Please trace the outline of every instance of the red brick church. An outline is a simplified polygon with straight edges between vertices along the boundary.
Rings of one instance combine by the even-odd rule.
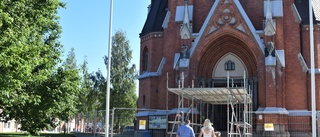
[[[204,118],[209,118],[213,123],[216,130],[237,133],[237,125],[232,125],[233,111],[242,116],[236,116],[238,121],[245,120],[251,123],[250,127],[238,131],[248,130],[251,134],[262,135],[295,136],[308,136],[311,131],[311,108],[310,41],[309,0],[151,0],[148,15],[140,35],[141,44],[140,49],[140,68],[138,109],[146,109],[169,110],[159,115],[167,115],[174,111],[185,113],[184,109],[191,109],[195,116],[191,118],[193,123],[202,124]],[[316,111],[320,110],[320,26],[320,0],[313,0],[312,13],[313,13],[314,45],[316,101]],[[265,123],[271,123],[273,129],[269,132],[264,128]],[[149,123],[150,114],[140,115],[140,119],[145,119]],[[166,132],[172,129],[168,123]],[[303,125],[292,123],[292,121],[303,124]],[[229,99],[237,99],[234,103]],[[239,101],[240,105],[232,104]],[[175,112],[169,114],[176,116]],[[244,112],[248,114],[243,117]],[[168,122],[170,117],[166,117]]]

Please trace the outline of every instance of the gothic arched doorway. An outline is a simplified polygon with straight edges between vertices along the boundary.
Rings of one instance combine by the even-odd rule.
[[[220,88],[224,88],[228,87],[235,88],[245,87],[250,89],[253,93],[253,109],[256,110],[258,102],[257,87],[258,83],[256,77],[250,76],[248,78],[248,73],[246,63],[238,56],[232,52],[228,52],[222,56],[218,59],[213,68],[211,72],[211,78],[202,78],[200,81],[200,87]],[[208,118],[212,120],[214,125],[215,129],[221,131],[227,131],[228,122],[227,121],[228,117],[227,110],[228,104],[203,104],[203,113],[209,113]],[[235,107],[239,110],[239,114],[242,113],[244,107],[240,105]],[[241,120],[241,115],[239,115],[239,120]],[[231,111],[229,114],[231,120]],[[229,76],[229,82],[227,81]]]
[[[247,75],[247,70],[245,65],[241,59],[236,55],[230,52],[220,58],[216,64],[212,72],[212,87],[214,88],[235,87],[244,87],[244,80]],[[212,113],[214,113],[213,117],[212,118],[216,129],[222,131],[226,131],[227,129],[227,120],[228,116],[227,113],[227,108],[229,104],[213,104],[211,108],[212,108]],[[229,115],[230,117],[231,115],[231,111]],[[228,76],[229,78],[229,83],[228,80]]]
[[[258,103],[258,79],[257,77],[259,72],[257,67],[260,62],[258,62],[257,57],[260,54],[256,50],[260,50],[258,46],[252,44],[228,34],[224,35],[218,36],[211,40],[207,44],[201,45],[198,55],[200,56],[198,62],[197,72],[198,78],[198,87],[213,88],[240,87],[244,87],[249,88],[252,92],[252,107],[253,111],[257,109]],[[217,130],[223,131],[227,131],[227,104],[203,104],[204,109],[203,114],[209,113],[207,117],[212,120]],[[230,78],[228,83],[227,79],[228,73]],[[244,81],[244,76],[246,77]]]

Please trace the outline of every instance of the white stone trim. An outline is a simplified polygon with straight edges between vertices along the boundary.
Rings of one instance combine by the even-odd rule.
[[[272,9],[270,9],[272,13],[272,17],[283,17],[283,7],[282,0],[270,0],[270,8]],[[267,9],[267,2],[269,2],[265,0],[264,3],[264,17],[266,17]]]
[[[163,28],[168,28],[168,23],[170,19],[171,13],[170,11],[167,11],[165,18],[162,25]]]
[[[177,69],[178,68],[178,64],[180,57],[180,53],[175,53],[174,60],[173,69]]]
[[[255,40],[259,46],[263,54],[264,54],[264,46],[259,36],[256,32],[256,30],[251,22],[249,18],[242,7],[239,1],[240,0],[234,0],[234,2],[245,22],[248,26],[250,30],[250,31],[255,39]],[[191,46],[190,51],[190,56],[191,58],[199,42],[202,37],[204,32],[208,25],[210,20],[214,13],[217,7],[220,2],[221,1],[217,0],[213,5],[208,15],[203,24],[203,25],[200,30],[199,35],[195,40],[194,44]]]
[[[183,22],[184,16],[184,10],[185,6],[177,6],[176,9],[175,22]],[[192,21],[193,17],[193,5],[188,5],[188,10],[189,20]]]
[[[166,62],[166,61],[165,57],[163,57],[160,63],[156,72],[150,72],[146,71],[142,73],[142,74],[138,76],[138,79],[141,79],[149,77],[156,77],[160,75],[161,75],[163,67]]]
[[[282,67],[285,67],[285,54],[284,50],[275,50],[276,57],[278,58],[280,63]]]
[[[311,116],[311,111],[305,110],[288,110],[289,113],[288,116]]]
[[[293,3],[291,7],[291,9],[293,12],[294,18],[295,16],[295,21],[299,23],[301,23],[302,20],[300,15],[294,3]]]
[[[284,108],[276,107],[267,107],[265,108],[260,108],[254,113],[259,114],[282,114],[286,115],[290,113]]]

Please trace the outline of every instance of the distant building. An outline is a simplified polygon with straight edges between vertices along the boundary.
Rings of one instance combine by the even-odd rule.
[[[191,88],[207,88],[214,89],[230,87],[245,87],[251,91],[252,109],[254,116],[251,120],[256,123],[273,123],[277,130],[282,136],[298,130],[296,126],[290,125],[290,121],[299,116],[301,123],[306,123],[306,127],[303,132],[311,132],[311,118],[310,62],[309,5],[308,0],[175,0],[171,1],[165,0],[151,0],[148,16],[141,32],[139,89],[138,108],[155,109],[163,110],[167,108],[172,110],[178,107],[178,96],[169,91],[167,97],[167,87],[180,89],[178,87]],[[227,109],[226,105],[198,101],[194,106],[198,110],[211,120],[218,126],[220,131],[227,131]],[[319,94],[320,88],[320,4],[320,0],[313,0],[313,11],[316,82],[317,110],[320,110]],[[255,126],[253,130],[256,130],[262,126]],[[201,123],[202,117],[196,122]],[[188,99],[184,103],[192,101]]]
[[[44,133],[48,132],[53,133],[59,133],[64,132],[64,128],[67,133],[71,132],[84,132],[85,132],[83,128],[84,127],[83,123],[81,124],[81,122],[80,120],[79,123],[82,125],[76,125],[78,126],[78,131],[76,131],[75,124],[75,118],[68,123],[64,121],[63,121],[55,128],[48,130],[44,129],[46,130],[39,131]],[[7,122],[0,122],[0,133],[3,132],[24,132],[20,130],[21,125],[18,123],[17,123],[14,119]]]
[[[18,123],[17,124],[15,120],[11,120],[5,123],[6,122],[0,122],[0,132],[14,132],[21,131],[17,128],[19,128],[19,124]]]

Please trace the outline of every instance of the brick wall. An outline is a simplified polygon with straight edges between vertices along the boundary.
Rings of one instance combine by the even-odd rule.
[[[229,14],[237,20],[235,25],[226,24],[220,25],[216,22],[222,15],[223,8],[218,9],[223,3],[219,4],[215,12],[203,34],[190,60],[190,66],[188,70],[174,70],[174,54],[180,52],[182,44],[187,43],[190,49],[192,40],[181,40],[179,35],[180,31],[180,23],[175,22],[175,11],[177,5],[181,6],[184,4],[184,0],[169,1],[168,10],[172,13],[168,24],[168,28],[164,29],[162,37],[150,37],[149,41],[141,37],[141,47],[148,47],[150,59],[149,61],[150,65],[149,71],[155,71],[158,67],[162,57],[166,57],[166,63],[162,71],[162,75],[156,78],[147,78],[140,81],[139,107],[141,104],[141,95],[145,95],[149,98],[146,103],[150,108],[165,109],[167,100],[169,109],[177,107],[177,97],[169,91],[167,99],[167,72],[168,74],[168,88],[174,88],[178,87],[177,81],[181,72],[185,71],[187,76],[185,80],[187,87],[193,79],[196,86],[200,77],[211,77],[215,66],[221,57],[230,52],[239,57],[244,62],[249,77],[257,77],[258,81],[259,102],[258,107],[262,108],[267,107],[282,107],[288,110],[305,109],[310,109],[310,76],[303,72],[297,55],[301,52],[310,69],[309,31],[307,26],[300,26],[300,23],[295,21],[291,8],[294,0],[283,0],[283,17],[274,18],[276,21],[276,34],[272,37],[268,37],[268,41],[273,41],[277,50],[285,50],[285,67],[282,67],[278,59],[276,65],[271,67],[275,73],[267,73],[268,68],[265,65],[264,49],[261,49],[258,44],[246,23],[236,8],[229,5],[232,12]],[[263,20],[265,20],[263,13],[263,0],[239,0],[256,30],[263,30]],[[189,5],[194,5],[193,20],[193,32],[199,32],[215,0],[201,1],[190,0]],[[315,36],[316,68],[320,68],[320,56],[318,56],[320,49],[320,29],[316,26]],[[241,24],[245,32],[235,28]],[[210,32],[212,25],[218,29],[214,32]],[[260,35],[264,42],[267,42],[266,37]],[[269,88],[268,83],[276,83]],[[320,80],[316,86],[320,87]],[[318,97],[320,89],[316,91]],[[318,75],[316,78],[320,79]]]

